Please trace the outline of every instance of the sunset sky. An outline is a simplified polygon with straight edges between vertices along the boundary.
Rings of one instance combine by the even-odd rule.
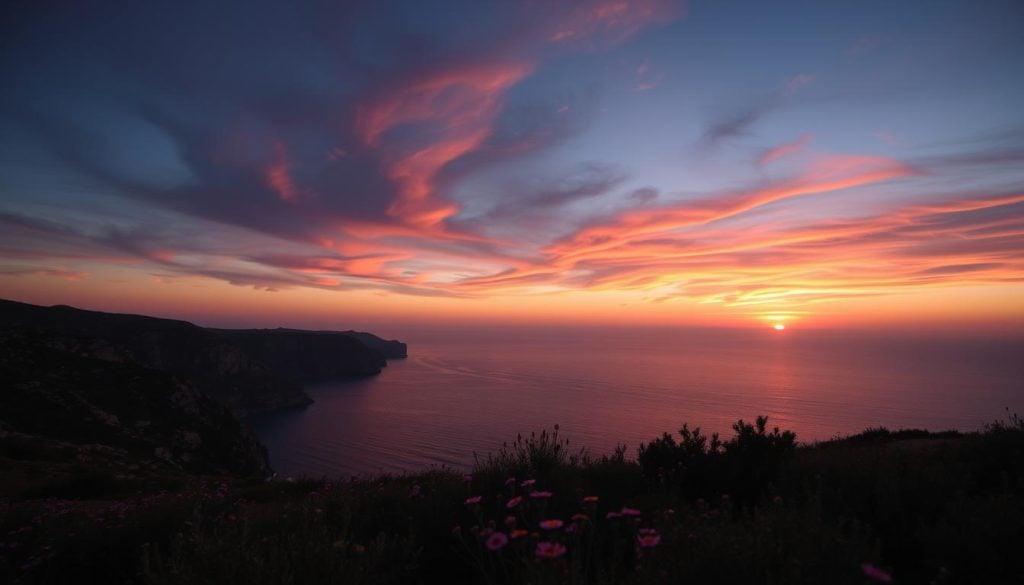
[[[25,2],[3,8],[0,72],[0,298],[186,318],[206,324],[365,328],[402,322],[561,323],[819,327],[883,327],[1023,330],[1024,326],[1024,7],[1019,0],[891,2],[638,1],[550,2],[267,2]]]

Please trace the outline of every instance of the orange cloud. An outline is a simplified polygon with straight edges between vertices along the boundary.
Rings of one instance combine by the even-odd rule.
[[[801,196],[824,193],[919,174],[917,170],[896,160],[872,156],[831,156],[819,159],[800,177],[753,190],[682,203],[673,206],[625,211],[610,222],[585,228],[564,241],[548,247],[544,251],[551,256],[575,259],[583,258],[591,253],[609,249],[631,239],[725,219],[770,203]]]

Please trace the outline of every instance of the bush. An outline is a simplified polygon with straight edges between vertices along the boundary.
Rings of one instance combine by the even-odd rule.
[[[703,435],[699,427],[692,430],[685,423],[679,432],[680,442],[667,433],[648,444],[641,444],[637,459],[648,481],[671,490],[676,490],[688,499],[702,498],[709,499],[722,494],[735,494],[743,504],[752,504],[762,495],[777,475],[779,467],[796,446],[794,433],[776,428],[767,432],[767,417],[758,416],[754,424],[746,423],[741,419],[732,426],[735,436],[723,444],[717,434]]]

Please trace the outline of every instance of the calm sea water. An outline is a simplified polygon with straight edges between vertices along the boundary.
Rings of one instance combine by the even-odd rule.
[[[801,331],[673,330],[519,329],[413,331],[401,338],[409,343],[409,358],[392,361],[379,377],[318,385],[306,389],[316,402],[305,409],[274,414],[254,421],[254,430],[268,447],[273,468],[285,476],[343,476],[420,470],[439,465],[463,468],[517,435],[560,425],[561,435],[599,455],[624,442],[634,456],[637,445],[688,423],[728,436],[735,419],[769,415],[769,424],[795,431],[800,441],[822,440],[872,427],[976,430],[1005,414],[1005,408],[1024,415],[1024,342],[1018,340],[954,339]]]

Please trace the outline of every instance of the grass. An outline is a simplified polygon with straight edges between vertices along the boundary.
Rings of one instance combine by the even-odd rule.
[[[12,583],[471,583],[999,583],[1024,582],[1024,422],[1012,415],[973,434],[871,429],[856,436],[800,446],[791,433],[769,428],[767,419],[736,423],[733,437],[723,440],[687,426],[646,443],[632,459],[623,447],[608,456],[592,457],[553,430],[519,437],[496,453],[479,459],[471,473],[439,468],[419,474],[348,481],[315,480],[260,482],[208,477],[166,481],[155,487],[127,484],[105,494],[111,479],[97,472],[43,491],[10,494],[0,502],[0,581]]]

